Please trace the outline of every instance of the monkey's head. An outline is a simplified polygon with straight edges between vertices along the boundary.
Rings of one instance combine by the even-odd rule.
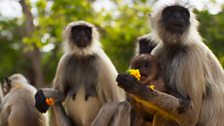
[[[17,74],[14,74],[9,77],[5,77],[4,82],[2,85],[3,93],[4,95],[8,93],[9,92],[11,88],[15,88],[23,86],[24,84],[28,84],[28,82],[26,78],[21,74],[19,73],[15,73]]]
[[[94,52],[95,48],[101,45],[99,44],[98,40],[99,36],[97,31],[94,25],[91,24],[87,22],[83,21],[75,21],[77,22],[72,22],[67,25],[63,33],[64,37],[65,43],[64,42],[66,48],[65,49],[66,52],[74,52],[77,54],[88,54]]]
[[[142,55],[135,56],[131,61],[130,68],[135,69],[139,69],[141,76],[140,81],[146,84],[151,81],[154,80],[155,80],[159,73],[159,66],[155,57],[149,54],[140,54]]]
[[[150,16],[151,16],[151,20],[152,26],[158,37],[162,39],[164,43],[169,44],[176,44],[182,40],[185,40],[189,35],[189,33],[196,32],[197,32],[197,27],[198,23],[195,18],[195,16],[189,8],[187,7],[186,2],[185,2],[182,0],[159,0],[158,3],[155,4],[153,11]]]

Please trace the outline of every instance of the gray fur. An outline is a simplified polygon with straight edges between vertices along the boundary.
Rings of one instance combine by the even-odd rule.
[[[89,96],[96,96],[96,88],[98,83],[97,62],[99,57],[96,56],[98,55],[92,55],[81,57],[83,56],[72,55],[68,55],[65,59],[65,68],[63,72],[64,73],[62,79],[63,77],[63,83],[65,83],[67,87],[66,88],[64,91],[69,96],[73,96],[73,99],[75,99],[75,94],[76,96],[77,91],[80,87],[80,85],[84,85],[85,89],[85,99],[87,100]]]
[[[21,75],[19,74],[15,74],[10,77],[11,81],[12,80],[11,84],[12,83],[10,91],[3,97],[2,107],[0,119],[0,126],[47,126],[48,124],[46,117],[36,110],[35,106],[34,105],[34,98],[35,88],[33,87],[25,81],[21,81],[22,79],[26,79]]]
[[[94,120],[99,124],[101,123],[101,118],[110,118],[106,113],[113,113],[115,110],[111,108],[115,108],[117,106],[107,107],[107,103],[114,103],[111,105],[117,105],[117,103],[125,99],[125,95],[123,91],[117,87],[115,79],[117,72],[114,66],[101,47],[98,38],[98,33],[94,25],[84,21],[78,21],[69,23],[63,33],[64,37],[64,43],[65,51],[58,64],[58,66],[53,83],[54,88],[64,93],[66,97],[63,106],[58,104],[53,107],[52,122],[52,126],[69,126],[74,125],[83,126],[87,126],[91,125]],[[86,26],[90,27],[92,31],[91,34],[91,42],[85,47],[81,48],[72,42],[70,36],[72,28],[79,25]],[[104,108],[108,108],[107,112]]]

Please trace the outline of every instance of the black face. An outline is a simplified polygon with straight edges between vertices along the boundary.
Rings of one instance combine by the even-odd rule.
[[[162,22],[162,27],[165,27],[165,30],[172,33],[177,34],[183,34],[185,30],[189,27],[190,21],[189,22],[190,17],[190,13],[189,12],[186,8],[180,6],[174,5],[176,6],[169,6],[164,9],[162,13],[162,17],[161,24]]]
[[[71,38],[72,42],[78,46],[80,48],[84,48],[88,46],[89,45],[90,45],[92,38],[92,29],[90,27],[86,26],[75,26],[71,28]]]

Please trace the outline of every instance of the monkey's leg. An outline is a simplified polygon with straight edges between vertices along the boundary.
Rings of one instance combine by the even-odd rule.
[[[54,123],[50,125],[52,126],[75,126],[75,123],[74,125],[66,114],[64,109],[61,103],[56,103],[52,108],[52,117],[51,117],[54,122],[51,123]]]
[[[103,105],[98,113],[98,114],[92,123],[91,126],[108,126],[114,114],[117,109],[118,103],[116,102],[109,102]]]
[[[1,112],[1,115],[0,126],[8,126],[8,120],[10,115],[11,109],[9,106],[8,107],[4,107]]]
[[[135,78],[134,77],[127,74],[119,74],[117,78],[118,85],[126,91],[130,93],[140,99],[141,101],[145,106],[149,106],[164,113],[165,114],[167,114],[172,118],[176,120],[177,115],[178,115],[183,112],[185,112],[189,107],[190,109],[190,101],[182,98],[177,98],[173,96],[156,90],[152,90],[148,88],[143,84],[142,84]]]
[[[118,105],[116,113],[114,115],[112,120],[111,121],[110,126],[130,126],[130,119],[131,115],[130,110],[131,112],[131,107],[129,103],[126,101],[122,101],[124,102],[120,102]]]

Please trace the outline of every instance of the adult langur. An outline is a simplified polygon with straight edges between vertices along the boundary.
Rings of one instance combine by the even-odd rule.
[[[154,90],[150,90],[140,83],[134,78],[125,74],[119,74],[117,78],[120,87],[124,88],[128,92],[136,96],[140,99],[145,102],[145,104],[156,108],[161,114],[154,117],[153,124],[157,126],[165,125],[169,126],[169,124],[163,124],[162,118],[168,118],[175,121],[180,126],[220,126],[224,125],[224,121],[222,118],[224,115],[224,72],[222,67],[217,59],[210,49],[204,44],[198,32],[198,23],[193,12],[185,6],[186,4],[179,0],[160,0],[155,5],[151,14],[152,36],[152,40],[160,42],[153,51],[152,54],[157,58],[161,68],[162,77],[168,88],[168,93],[165,93]],[[169,93],[170,89],[180,93],[179,97],[174,96]]]

